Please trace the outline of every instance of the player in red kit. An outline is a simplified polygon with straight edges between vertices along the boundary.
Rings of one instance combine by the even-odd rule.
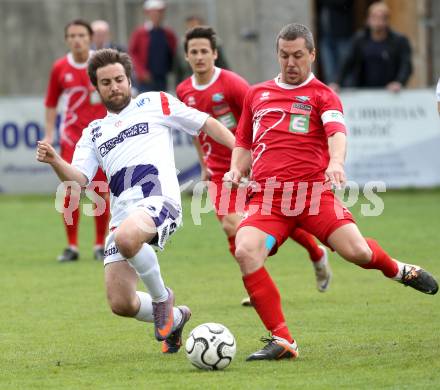
[[[176,92],[179,99],[188,105],[210,114],[234,133],[241,115],[245,96],[249,88],[249,84],[241,77],[233,72],[215,67],[215,61],[217,57],[216,35],[214,30],[207,26],[197,26],[186,33],[184,43],[186,58],[192,69],[193,75],[178,85]],[[209,180],[208,191],[218,217],[229,242],[230,253],[235,256],[235,235],[243,214],[243,209],[246,192],[245,187],[240,191],[223,185],[222,180],[230,165],[231,151],[202,133],[194,142],[198,151],[202,170],[202,180]],[[314,265],[318,290],[323,292],[327,290],[331,276],[331,272],[328,262],[325,247],[318,246],[313,237],[302,229],[292,229],[290,237],[306,248]],[[250,298],[245,298],[241,303],[248,304]]]
[[[106,109],[101,103],[99,96],[90,81],[87,72],[87,65],[90,54],[91,39],[93,34],[91,27],[87,22],[80,20],[74,20],[65,26],[65,37],[66,43],[70,50],[67,55],[55,61],[52,68],[49,81],[45,103],[46,107],[46,132],[43,140],[53,144],[58,103],[61,104],[60,140],[61,156],[67,162],[71,163],[76,143],[80,138],[83,130],[92,120],[101,118],[106,115]],[[94,252],[94,257],[98,260],[103,260],[104,252],[104,244],[109,218],[109,212],[106,179],[103,171],[99,170],[89,188],[98,196],[106,200],[104,208],[97,198],[95,205],[101,204],[101,209],[95,209],[95,218],[96,238]],[[64,221],[69,245],[57,259],[62,262],[79,260],[78,246],[79,195],[68,189],[64,203]]]
[[[260,318],[271,335],[263,348],[250,355],[247,360],[265,360],[292,359],[298,357],[298,348],[287,327],[281,305],[281,299],[278,289],[264,266],[265,261],[286,239],[292,227],[298,226],[308,231],[346,260],[366,269],[377,269],[389,278],[428,294],[435,294],[438,290],[438,283],[430,274],[418,266],[402,263],[390,257],[375,240],[362,237],[351,214],[332,193],[331,186],[339,187],[345,183],[344,162],[346,151],[346,132],[342,107],[339,99],[333,91],[315,78],[311,70],[315,55],[313,36],[308,28],[300,24],[290,24],[281,29],[276,41],[277,54],[281,72],[276,78],[251,87],[245,98],[243,110],[236,133],[236,146],[233,151],[230,171],[226,173],[225,180],[237,185],[251,167],[257,187],[247,206],[248,215],[241,223],[237,232],[235,256],[241,269],[244,285]]]

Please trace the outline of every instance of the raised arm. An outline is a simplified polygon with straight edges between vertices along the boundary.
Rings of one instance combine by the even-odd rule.
[[[44,163],[51,165],[53,169],[59,178],[62,182],[69,181],[73,181],[78,183],[82,187],[87,186],[88,180],[84,174],[61,158],[54,148],[51,146],[49,142],[43,141],[39,141],[37,147],[37,160]]]

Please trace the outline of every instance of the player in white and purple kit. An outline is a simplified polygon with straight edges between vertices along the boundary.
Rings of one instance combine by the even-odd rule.
[[[195,137],[202,130],[219,142],[232,149],[235,137],[220,123],[206,114],[189,107],[164,92],[152,92],[141,94],[135,99],[131,99],[131,60],[127,55],[108,48],[96,52],[89,64],[88,73],[108,111],[105,118],[91,122],[85,130],[77,145],[72,164],[65,162],[48,143],[39,142],[36,159],[50,164],[62,181],[73,181],[85,187],[93,177],[100,166],[105,173],[109,184],[111,197],[111,209],[110,233],[106,240],[105,253],[105,280],[109,305],[115,314],[134,318],[146,322],[154,322],[156,339],[163,342],[162,351],[166,353],[177,352],[181,345],[181,335],[183,327],[192,314],[186,306],[174,307],[174,296],[172,290],[166,287],[162,278],[156,254],[151,245],[163,249],[168,238],[181,224],[181,202],[173,152],[172,129],[183,131]],[[149,293],[136,291],[137,277],[141,279]]]

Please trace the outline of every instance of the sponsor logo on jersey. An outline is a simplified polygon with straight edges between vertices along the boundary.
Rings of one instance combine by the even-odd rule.
[[[72,73],[66,73],[64,76],[65,83],[66,82],[72,82],[74,78]]]
[[[192,106],[194,106],[196,103],[195,97],[193,96],[189,96],[188,99],[187,105]]]
[[[92,141],[93,142],[98,138],[102,136],[102,132],[98,131],[101,129],[101,126],[98,126],[91,129]]]
[[[260,97],[260,100],[268,100],[270,97],[270,93],[269,91],[266,91],[262,92],[262,93]]]
[[[216,93],[212,95],[212,101],[215,102],[220,102],[224,100],[224,96],[223,93]]]
[[[291,109],[291,113],[294,114],[299,114],[308,115],[310,114],[312,110],[312,106],[301,103],[293,103]]]
[[[222,115],[227,113],[231,111],[230,107],[227,103],[219,105],[212,106],[212,108],[214,115]]]
[[[295,97],[296,99],[297,100],[304,103],[305,102],[309,101],[310,99],[310,97],[308,96],[297,96]]]
[[[150,101],[150,99],[148,98],[144,98],[140,99],[140,100],[136,102],[137,107],[139,107],[139,108],[143,106],[145,103],[149,103]]]
[[[290,118],[290,120],[289,131],[295,133],[308,133],[309,129],[309,122],[310,118],[309,115],[297,114],[292,114]]]
[[[117,136],[108,140],[99,146],[99,151],[102,157],[106,155],[114,148],[119,144],[123,142],[126,138],[130,138],[138,135],[145,134],[149,133],[149,128],[148,123],[138,123],[125,130],[121,131]]]

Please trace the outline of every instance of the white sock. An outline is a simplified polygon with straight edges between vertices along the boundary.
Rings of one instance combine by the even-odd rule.
[[[160,302],[165,301],[168,297],[168,292],[165,287],[160,271],[160,267],[155,252],[151,246],[144,243],[138,253],[133,257],[127,260],[129,263],[135,270],[149,292],[153,301],[156,302]]]
[[[138,312],[135,316],[135,318],[139,321],[146,322],[150,322],[150,323],[154,322],[152,300],[151,296],[148,293],[140,291],[136,291],[136,295],[137,295],[140,301],[140,307]]]
[[[154,322],[152,302],[152,298],[148,293],[140,291],[136,291],[136,295],[137,295],[140,301],[140,307],[138,313],[133,317],[139,321],[152,323]],[[173,330],[180,324],[182,318],[182,314],[180,310],[175,306],[173,311],[174,315]]]

